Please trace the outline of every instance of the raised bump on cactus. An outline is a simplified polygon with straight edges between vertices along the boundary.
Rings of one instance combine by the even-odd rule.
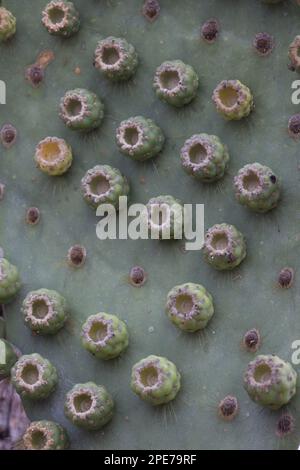
[[[22,438],[22,443],[26,451],[27,450],[36,450],[40,451],[53,450],[63,450],[69,448],[69,439],[66,430],[59,424],[52,421],[42,420],[40,421],[34,421],[29,425],[24,434]]]
[[[197,134],[189,138],[185,143],[181,150],[181,164],[186,173],[203,182],[213,182],[218,180],[223,177],[229,162],[229,154],[226,146],[222,144],[220,140],[217,136],[205,134]]]
[[[276,435],[280,438],[284,438],[289,435],[292,434],[295,429],[295,420],[293,416],[292,415],[288,413],[284,413],[279,419],[277,423],[276,430]]]
[[[147,204],[148,222],[148,226],[151,231],[151,237],[154,239],[173,239],[182,238],[183,214],[183,207],[180,201],[172,196],[167,195],[165,196],[158,196],[150,199]]]
[[[56,369],[49,361],[38,354],[34,353],[29,355],[24,355],[16,362],[11,371],[11,380],[17,392],[23,397],[33,400],[37,400],[46,399],[49,395],[53,393],[58,381],[58,378]]]
[[[218,112],[225,118],[229,120],[239,120],[248,116],[253,108],[253,97],[250,89],[238,80],[224,80],[218,84],[213,93],[212,98]]]
[[[237,398],[234,396],[229,395],[220,401],[220,402],[218,406],[218,413],[220,417],[221,418],[225,421],[232,421],[237,415],[239,411],[239,406]]]
[[[249,330],[245,333],[243,338],[242,343],[243,348],[249,352],[253,352],[251,353],[257,352],[257,351],[261,345],[261,336],[259,330],[258,330],[254,328],[250,330]]]
[[[125,81],[132,77],[136,70],[138,65],[138,56],[133,45],[129,44],[125,39],[111,36],[99,41],[95,53],[94,66],[107,78],[113,81]]]
[[[133,366],[131,378],[131,388],[140,398],[154,405],[161,405],[169,402],[175,398],[180,389],[180,383],[181,377],[174,363],[163,357],[151,355],[146,358],[141,360]]]
[[[129,185],[126,177],[122,175],[119,170],[108,165],[98,165],[87,171],[87,172],[81,181],[81,188],[83,196],[86,202],[93,207],[96,208],[101,204],[111,204],[118,209],[119,201],[119,197],[129,195]]]
[[[30,207],[28,210],[27,208],[25,220],[28,225],[33,225],[33,226],[38,224],[40,220],[40,212],[38,208],[34,207]]]
[[[214,43],[217,39],[219,35],[220,29],[220,25],[217,19],[213,18],[209,19],[202,25],[201,30],[201,36],[203,40],[210,44]]]
[[[142,9],[142,13],[147,20],[151,22],[155,21],[159,15],[160,11],[160,5],[158,0],[144,0],[144,4]]]
[[[300,114],[296,114],[292,116],[291,116],[288,122],[288,132],[290,136],[296,140],[298,140],[300,137]]]
[[[76,384],[67,394],[64,408],[66,417],[75,425],[92,431],[99,430],[113,418],[114,403],[112,398],[104,386],[99,386],[92,382],[89,382],[84,384]]]
[[[212,317],[214,313],[213,299],[210,293],[201,284],[187,283],[185,284],[176,286],[168,293],[166,307],[166,314],[173,324],[182,330],[189,332],[194,332],[205,328]]]
[[[243,234],[236,229],[233,225],[223,223],[221,224],[217,224],[210,228],[206,233],[203,249],[204,259],[217,270],[230,270],[235,268],[243,261],[246,256],[246,243]]]
[[[281,270],[278,276],[278,286],[284,289],[288,289],[293,285],[294,279],[294,271],[292,268],[286,267]]]
[[[63,139],[55,137],[48,137],[39,142],[36,148],[34,157],[37,167],[43,172],[51,176],[59,176],[65,173],[71,166],[73,158],[71,146]]]
[[[276,410],[285,405],[292,399],[296,392],[297,373],[293,368],[290,363],[284,361],[275,355],[259,355],[254,360],[249,363],[244,376],[244,386],[251,399],[259,404],[267,407],[273,410]]]
[[[5,194],[5,185],[1,183],[0,184],[0,200],[1,202],[4,198]]]
[[[3,146],[7,149],[13,146],[16,141],[17,137],[17,131],[15,127],[11,124],[4,124],[1,129],[0,132],[0,139]]]
[[[81,339],[82,344],[85,349],[98,358],[108,360],[118,357],[128,346],[129,338],[127,327],[125,323],[116,316],[102,312],[97,314],[90,316],[82,326]]]
[[[244,166],[238,173],[234,180],[235,197],[239,203],[246,206],[255,212],[264,213],[276,207],[280,198],[280,184],[279,179],[269,167],[257,163],[253,163]]]
[[[87,252],[84,246],[78,245],[74,245],[68,250],[67,259],[69,265],[74,268],[81,268],[84,264],[86,260]]]
[[[0,43],[8,40],[14,36],[16,32],[16,19],[12,13],[4,7],[0,7]]]
[[[9,376],[12,368],[18,359],[18,357],[14,348],[9,342],[3,339],[0,339],[0,380],[1,380]]]
[[[77,33],[80,27],[80,19],[79,14],[72,2],[61,0],[53,0],[47,4],[45,8],[42,13],[42,22],[45,27],[50,34],[59,36],[67,38]]]
[[[20,289],[21,285],[19,274],[17,267],[13,265],[5,258],[1,257],[0,260],[0,304],[4,304],[10,302]]]
[[[167,102],[167,103],[176,107],[181,107],[191,102],[196,96],[198,90],[199,84],[198,76],[192,66],[186,64],[180,60],[165,61],[157,68],[154,79],[153,85],[157,95],[161,100]]]
[[[300,35],[297,35],[292,42],[289,47],[288,55],[291,63],[292,68],[298,72],[300,72],[300,57],[299,53],[300,43]]]
[[[265,32],[260,32],[255,35],[253,42],[253,46],[258,55],[262,56],[266,56],[270,54],[273,50],[274,46],[274,37],[269,34]]]
[[[104,113],[104,106],[98,95],[88,90],[79,88],[72,90],[68,90],[60,102],[60,117],[70,129],[85,132],[91,131],[99,127],[103,119]]]
[[[156,124],[153,120],[145,118],[141,116],[132,117],[122,122],[116,130],[116,138],[117,144],[121,152],[135,160],[144,161],[157,155],[162,150],[165,140],[163,132]]]
[[[43,81],[45,76],[45,72],[44,68],[37,64],[33,64],[32,66],[28,67],[28,68],[25,73],[25,77],[28,82],[34,87],[38,87]]]
[[[131,268],[129,275],[129,281],[132,286],[139,288],[143,286],[146,282],[148,277],[147,274],[143,268],[139,266],[135,266]]]
[[[38,334],[44,335],[55,334],[63,327],[68,317],[66,299],[60,294],[54,290],[42,289],[38,289],[40,290],[29,292],[23,302],[22,311],[25,323],[30,329]]]

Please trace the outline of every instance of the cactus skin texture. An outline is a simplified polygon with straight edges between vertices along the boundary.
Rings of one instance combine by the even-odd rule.
[[[45,289],[40,289],[40,290],[29,292],[23,302],[22,311],[25,323],[30,329],[38,334],[44,335],[55,334],[63,327],[68,317],[67,308],[67,303],[64,297],[56,291]]]
[[[18,357],[14,348],[9,342],[3,339],[0,339],[0,380],[1,380],[9,376],[12,368],[18,359]],[[2,355],[4,351],[4,355],[2,357]]]
[[[136,116],[122,122],[121,123],[116,132],[116,138],[117,144],[121,152],[135,160],[140,161],[144,161],[155,156],[162,150],[165,140],[164,134],[163,133],[153,120],[145,118],[141,116]]]
[[[230,270],[236,267],[243,261],[246,256],[246,243],[243,234],[236,229],[233,225],[223,223],[221,224],[216,224],[207,231],[203,248],[204,257],[207,263],[208,263],[218,270]]]
[[[43,420],[39,421],[35,421],[30,424],[22,438],[22,443],[25,450],[36,450],[40,451],[53,450],[63,450],[69,448],[69,441],[67,433],[65,429],[59,424],[52,421]]]
[[[4,7],[0,7],[0,43],[8,40],[14,36],[16,32],[16,19],[12,13]]]
[[[70,129],[83,132],[89,132],[99,127],[102,121],[104,114],[104,105],[98,96],[94,93],[85,89],[78,88],[73,90],[68,91],[60,101],[60,117]]]
[[[156,71],[153,85],[157,95],[161,100],[176,107],[181,107],[191,102],[195,97],[197,93],[199,85],[199,81],[198,76],[192,66],[186,64],[180,60],[175,60],[171,61],[166,61],[159,66]]]
[[[101,204],[112,204],[117,210],[119,205],[119,197],[129,195],[129,185],[126,177],[121,174],[119,170],[108,165],[98,165],[87,171],[87,172],[81,181],[81,188],[83,197],[88,204],[95,208],[96,208]]]
[[[67,394],[65,404],[65,416],[75,425],[91,431],[95,431],[100,429],[112,419],[114,408],[114,402],[110,395],[103,386],[99,386],[91,382],[83,384],[76,384]]]
[[[292,399],[296,392],[297,373],[293,368],[290,363],[284,361],[275,355],[259,355],[254,360],[249,363],[244,376],[244,386],[251,399],[260,405],[268,407],[272,410],[276,410],[287,404]]]
[[[111,36],[100,41],[96,47],[94,65],[107,79],[114,81],[126,81],[134,75],[138,65],[138,56],[135,50],[135,48],[124,39]]]
[[[106,360],[112,359],[117,357],[128,347],[129,337],[126,324],[116,316],[102,312],[95,315],[90,316],[84,324],[82,328],[81,337],[82,344],[85,349],[98,358]]]
[[[72,163],[72,150],[70,145],[63,139],[55,137],[47,137],[39,143],[36,148],[35,155],[35,161],[38,168],[45,173],[51,176],[56,176],[64,174],[70,167]]]
[[[174,363],[163,357],[151,355],[146,358],[141,360],[133,366],[131,378],[131,388],[140,398],[155,406],[165,404],[169,402],[175,398],[180,389],[181,384],[180,383],[181,377]]]
[[[289,47],[289,51],[288,55],[291,63],[291,66],[298,72],[300,72],[300,58],[298,53],[300,45],[300,35],[297,35],[292,42]]]
[[[279,179],[270,168],[257,163],[253,164],[249,164],[240,169],[237,176],[234,179],[235,196],[238,202],[243,205],[256,212],[264,213],[276,207],[280,198],[280,184]]]
[[[39,400],[46,399],[54,390],[57,384],[58,380],[56,369],[49,361],[38,354],[34,353],[29,355],[24,355],[16,362],[11,371],[11,380],[17,392],[23,397],[32,400]]]
[[[3,4],[17,16],[17,33],[13,40],[0,45],[0,77],[7,85],[6,106],[1,106],[1,125],[11,123],[19,135],[9,150],[1,146],[1,183],[6,187],[0,204],[1,246],[7,259],[17,266],[24,286],[12,303],[5,305],[6,339],[26,354],[37,352],[48,359],[58,368],[59,389],[44,402],[23,400],[30,421],[52,420],[67,428],[73,450],[103,449],[114,450],[142,449],[183,450],[296,450],[299,445],[300,388],[282,413],[291,412],[296,418],[296,431],[280,440],[275,433],[281,410],[273,412],[254,404],[243,388],[243,374],[248,364],[258,353],[275,353],[292,364],[292,343],[300,338],[300,312],[298,306],[300,280],[299,231],[299,143],[290,138],[286,129],[291,116],[299,112],[299,106],[291,104],[291,83],[299,77],[288,69],[288,46],[300,29],[300,9],[295,0],[267,5],[258,0],[160,0],[161,13],[152,24],[142,14],[143,0],[72,0],[83,17],[80,32],[69,39],[51,36],[40,22],[41,12],[49,0],[3,0]],[[218,272],[203,261],[200,250],[184,252],[184,241],[126,240],[98,240],[94,225],[100,220],[81,197],[80,181],[87,170],[98,164],[106,164],[117,168],[131,180],[130,203],[145,203],[153,196],[170,194],[186,203],[205,203],[205,229],[221,222],[229,222],[246,236],[248,256],[238,268],[229,272]],[[131,369],[134,363],[152,353],[171,359],[182,372],[182,389],[177,399],[166,406],[154,408],[138,399],[129,386]],[[64,394],[76,383],[85,383],[91,380],[104,386],[116,396],[116,416],[103,431],[91,433],[77,428],[63,416]],[[228,147],[231,156],[228,174],[216,184],[202,184],[185,174],[180,164],[180,150],[187,138],[201,132],[217,135]],[[189,281],[203,284],[214,297],[215,314],[205,329],[193,334],[183,333],[171,324],[164,312],[167,294],[172,287]],[[283,199],[277,209],[265,214],[257,214],[238,204],[233,193],[233,178],[244,165],[257,161],[271,167],[283,182]],[[104,362],[89,355],[80,345],[80,328],[89,315],[103,310],[115,313],[128,324],[131,344],[120,359]],[[27,293],[41,287],[57,290],[69,301],[71,320],[56,336],[42,337],[32,334],[23,321],[20,306]],[[144,163],[136,162],[120,154],[115,141],[116,128],[121,121],[136,115],[152,118],[164,131],[166,143],[160,156]],[[178,59],[195,67],[201,81],[197,98],[188,106],[178,109],[161,102],[151,86],[156,68],[166,60]],[[67,90],[89,88],[103,98],[106,111],[102,127],[88,135],[70,131],[58,117],[59,100]],[[97,41],[112,34],[121,37],[136,46],[140,60],[136,75],[127,82],[114,84],[102,77],[92,64]],[[218,81],[234,77],[246,84],[253,92],[256,108],[249,118],[228,122],[218,115],[210,97]],[[62,177],[48,177],[34,167],[33,157],[36,144],[47,135],[63,138],[72,146],[74,157],[71,169]],[[25,78],[26,70],[43,50],[53,50],[56,59],[48,66],[39,88],[34,88]],[[219,401],[228,394],[236,396],[240,404],[240,417],[229,423],[220,420],[217,409]],[[274,35],[275,49],[268,57],[259,57],[252,46],[253,36],[262,30]],[[200,38],[200,26],[209,18],[216,18],[222,28],[215,44],[208,44]],[[67,250],[77,243],[87,249],[86,264],[79,269],[70,268],[67,262]],[[246,352],[241,344],[245,331],[258,328],[263,344],[257,353]],[[141,288],[134,288],[127,278],[132,266],[142,266],[149,278]],[[286,266],[295,270],[294,285],[288,290],[277,287],[279,271]],[[42,216],[39,224],[31,227],[24,221],[28,207],[38,207]],[[294,365],[295,371],[300,372],[300,365]]]
[[[253,97],[250,89],[238,80],[223,80],[214,90],[212,98],[218,112],[227,120],[239,120],[248,116],[253,108]]]
[[[48,3],[42,13],[42,22],[43,24],[50,34],[67,38],[77,33],[80,27],[80,19],[79,14],[72,2],[60,0],[55,0]]]
[[[191,283],[187,283],[182,285],[176,286],[167,294],[166,314],[173,324],[182,330],[188,332],[194,332],[205,328],[212,317],[214,313],[214,309],[212,296],[202,285]]]
[[[154,237],[152,238],[163,239],[164,230],[166,230],[168,235],[167,239],[169,238],[174,239],[182,227],[183,219],[183,206],[179,200],[170,195],[162,195],[150,199],[147,204],[148,220],[148,225]],[[154,215],[161,210],[162,212],[162,222]],[[166,217],[164,221],[164,212]]]
[[[268,56],[273,51],[275,43],[274,38],[274,37],[267,33],[263,32],[259,33],[257,33],[254,38],[252,44],[254,48],[255,51],[259,56],[264,57]]]
[[[220,401],[218,408],[218,413],[220,418],[228,422],[233,420],[237,415],[239,411],[239,406],[237,398],[234,396],[229,395]]]
[[[203,182],[214,182],[223,177],[229,162],[229,154],[226,146],[222,144],[220,140],[217,136],[205,134],[197,134],[199,135],[194,135],[186,141],[181,151],[181,161],[183,169],[190,175]]]
[[[0,303],[3,304],[10,302],[15,295],[17,294],[21,287],[21,284],[18,269],[13,265],[5,258],[0,258]]]

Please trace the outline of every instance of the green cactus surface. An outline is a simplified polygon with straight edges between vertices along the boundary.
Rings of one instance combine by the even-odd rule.
[[[96,431],[100,429],[112,419],[114,407],[114,402],[107,390],[103,386],[99,386],[94,383],[90,382],[85,384],[77,384],[67,393],[64,408],[66,417],[75,425],[91,431]]]
[[[213,93],[212,98],[217,110],[225,119],[232,120],[239,120],[248,116],[252,110],[254,105],[253,102],[253,97],[249,88],[238,80],[224,80],[218,84]]]
[[[158,98],[167,103],[176,107],[181,107],[190,103],[196,96],[199,85],[199,79],[197,74],[192,66],[183,62],[180,60],[175,60],[171,61],[164,61],[157,69],[154,78],[153,86],[156,92]]]
[[[84,132],[89,132],[99,127],[103,119],[104,111],[104,105],[98,96],[93,92],[86,89],[77,88],[77,89],[67,91],[60,101],[60,116],[67,126],[73,130]]]
[[[153,238],[163,239],[165,237],[169,239],[177,238],[176,233],[181,232],[183,221],[183,206],[179,200],[170,195],[162,195],[150,199],[147,204],[148,220],[148,226],[152,233]]]
[[[119,198],[122,196],[127,196],[129,192],[129,185],[126,177],[121,174],[119,170],[108,165],[96,165],[95,167],[87,171],[81,181],[81,190],[85,201],[94,208],[96,208],[101,204],[110,204],[117,208],[119,205]]]
[[[82,328],[81,337],[83,347],[86,349],[92,354],[99,358],[106,360],[116,358],[127,348],[129,340],[127,328],[125,323],[119,319],[114,315],[110,315],[103,312],[90,316],[84,324]]]
[[[47,4],[42,13],[42,22],[43,24],[50,34],[67,38],[78,32],[80,25],[80,19],[79,14],[72,2],[61,0],[52,0]]]
[[[290,363],[284,361],[277,356],[273,355],[259,355],[254,360],[249,363],[244,376],[244,382],[245,388],[251,398],[256,402],[271,409],[276,410],[285,405],[292,399],[296,392],[297,374]]]
[[[210,293],[201,285],[189,283],[175,287],[168,293],[166,308],[166,313],[170,320],[179,328],[185,331],[192,332],[205,328],[214,313],[213,299]]]
[[[194,135],[187,140],[181,150],[181,161],[183,169],[189,174],[199,180],[205,182],[213,182],[218,180],[223,177],[229,161],[229,154],[226,146],[221,143],[220,139],[216,136],[210,136],[206,134],[197,134],[199,135]]]
[[[288,410],[295,418],[295,431],[281,440],[275,433],[282,411],[264,409],[251,399],[244,388],[243,375],[254,355],[241,344],[246,331],[257,329],[262,339],[256,355],[275,355],[290,363],[298,374],[300,366],[293,363],[294,342],[300,339],[300,303],[299,170],[299,142],[290,137],[287,130],[289,118],[300,111],[291,101],[292,82],[300,77],[288,68],[288,47],[299,33],[300,7],[292,0],[271,4],[256,0],[160,0],[160,14],[151,23],[142,13],[143,0],[118,1],[73,0],[82,22],[78,33],[67,39],[52,36],[42,25],[41,18],[47,0],[4,0],[4,4],[17,19],[17,31],[12,40],[0,44],[0,79],[6,83],[6,105],[1,105],[1,126],[11,124],[17,129],[17,139],[8,149],[0,144],[0,183],[5,187],[0,203],[1,244],[5,258],[18,268],[23,285],[10,303],[4,306],[7,339],[25,355],[37,353],[46,358],[56,367],[59,380],[55,391],[44,400],[23,400],[29,418],[34,421],[51,420],[67,429],[72,449],[297,449],[300,441],[300,388],[288,404]],[[128,177],[131,187],[130,202],[144,204],[157,195],[170,194],[184,203],[205,204],[205,229],[225,222],[238,228],[247,240],[247,257],[232,271],[219,271],[208,265],[200,251],[187,251],[183,240],[99,240],[96,235],[97,216],[87,205],[81,193],[81,180],[88,170],[98,165],[109,165]],[[181,389],[174,401],[154,408],[138,398],[129,387],[133,364],[150,355],[164,357],[175,364],[182,378]],[[176,330],[164,313],[167,294],[173,287],[191,282],[202,285],[213,294],[215,313],[204,330],[191,334]],[[116,407],[113,419],[103,430],[92,433],[74,425],[64,414],[65,396],[74,385],[90,382],[104,385],[114,398]],[[185,141],[199,132],[217,136],[230,150],[230,165],[223,178],[215,184],[201,184],[183,171],[179,155]],[[242,167],[257,161],[273,170],[282,182],[282,199],[277,208],[265,214],[256,214],[237,203],[232,181]],[[92,312],[115,312],[126,324],[130,333],[130,346],[120,358],[112,361],[102,361],[83,350],[80,337],[82,325]],[[34,335],[24,323],[20,309],[27,293],[44,288],[60,292],[68,301],[70,317],[63,328],[53,336]],[[139,162],[121,155],[115,141],[116,127],[131,116],[148,116],[162,129],[166,138],[163,150],[157,159]],[[181,108],[161,102],[153,88],[153,78],[160,64],[178,59],[192,67],[199,78],[199,87],[193,101]],[[110,82],[93,67],[93,55],[99,41],[110,36],[123,38],[135,47],[140,60],[132,80],[122,83]],[[105,112],[99,128],[88,134],[76,133],[59,118],[59,103],[66,90],[88,89],[104,100]],[[211,97],[218,83],[233,78],[247,85],[253,95],[255,106],[247,118],[236,121],[224,119],[217,111]],[[36,146],[46,136],[58,136],[70,144],[73,150],[73,164],[61,177],[50,177],[36,168],[33,158]],[[24,73],[43,51],[51,51],[54,58],[47,66],[38,87],[32,87]],[[237,397],[240,412],[231,423],[224,423],[218,412],[219,403],[227,396]],[[255,34],[266,31],[274,37],[274,49],[267,57],[259,56],[252,45]],[[209,44],[201,38],[201,27],[210,18],[216,18],[221,26],[216,40]],[[74,244],[86,248],[85,264],[73,270],[66,256]],[[138,289],[128,281],[128,274],[133,266],[141,266],[147,274],[147,281]],[[288,290],[278,287],[278,275],[285,266],[295,271],[294,283]],[[26,212],[31,206],[40,209],[40,222],[35,225],[26,224]],[[100,125],[99,111],[94,123]]]
[[[246,256],[246,243],[243,234],[233,225],[224,223],[220,224],[217,224],[210,228],[206,232],[203,250],[204,258],[208,264],[218,270],[231,270],[239,266]]]
[[[268,211],[277,206],[280,196],[280,184],[278,178],[271,169],[258,163],[249,164],[240,169],[237,175],[234,179],[235,194],[238,202],[254,211],[263,213]]]
[[[41,421],[35,421],[30,424],[22,438],[22,443],[26,451],[27,450],[63,450],[69,447],[69,441],[68,436],[64,428],[60,425],[54,422],[50,421],[43,420]]]

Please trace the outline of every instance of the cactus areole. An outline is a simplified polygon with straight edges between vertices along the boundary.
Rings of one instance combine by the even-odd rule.
[[[114,450],[143,449],[170,454],[179,448],[186,455],[198,450],[297,450],[300,442],[299,422],[300,324],[299,291],[300,255],[299,202],[300,162],[300,0],[5,0],[0,5],[0,375],[0,448],[8,443],[4,430],[2,387],[9,382],[23,404],[30,423],[12,448],[39,450]],[[17,422],[13,411],[8,422]]]

